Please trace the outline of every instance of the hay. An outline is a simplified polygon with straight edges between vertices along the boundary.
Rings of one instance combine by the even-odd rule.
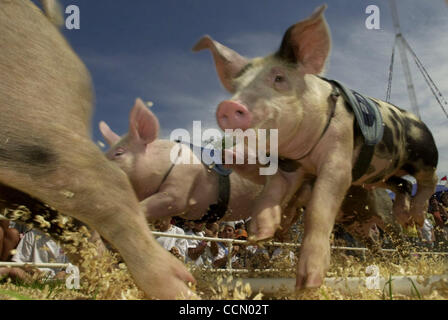
[[[50,221],[61,227],[65,227],[59,239],[64,245],[66,253],[79,256],[80,278],[80,290],[67,289],[64,282],[57,284],[47,283],[41,279],[34,279],[34,284],[18,284],[9,279],[0,282],[0,299],[26,299],[53,300],[86,299],[109,300],[122,299],[126,300],[137,299],[144,299],[144,293],[137,288],[125,265],[116,253],[107,251],[100,256],[95,244],[89,241],[90,235],[86,227],[80,227],[77,232],[73,232],[73,222],[71,218],[61,216],[57,221]],[[286,250],[284,254],[271,260],[268,266],[265,260],[258,263],[252,260],[254,267],[263,264],[265,268],[281,269],[285,271],[268,273],[261,273],[254,270],[244,273],[231,275],[210,273],[190,265],[188,267],[197,280],[196,284],[191,287],[202,299],[211,300],[247,300],[274,299],[293,300],[297,299],[342,300],[349,300],[366,299],[370,300],[389,299],[425,299],[430,300],[439,299],[448,300],[448,284],[443,281],[437,284],[429,294],[423,295],[406,296],[398,294],[385,294],[385,290],[370,290],[362,287],[356,292],[348,294],[327,286],[293,293],[280,289],[276,293],[267,295],[260,292],[254,292],[248,284],[243,284],[242,278],[295,277],[295,260],[292,264]],[[365,277],[367,265],[377,265],[381,275],[386,278],[392,275],[420,275],[424,276],[448,274],[447,258],[428,255],[424,256],[410,255],[407,259],[387,254],[383,257],[356,257],[344,254],[340,251],[333,251],[332,258],[332,264],[326,277]],[[40,215],[36,220],[43,226],[48,226],[48,222]],[[14,215],[29,215],[28,211],[21,208]]]

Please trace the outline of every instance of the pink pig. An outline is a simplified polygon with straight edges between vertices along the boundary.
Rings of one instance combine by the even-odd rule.
[[[140,206],[145,213],[148,220],[152,220],[169,216],[178,216],[190,220],[202,219],[210,205],[217,203],[219,190],[218,174],[199,161],[195,164],[192,158],[197,156],[189,146],[168,140],[158,139],[159,127],[158,119],[144,104],[141,99],[137,99],[130,113],[128,133],[122,137],[113,132],[105,122],[100,122],[100,130],[106,141],[111,147],[106,154],[108,158],[116,163],[128,176],[140,202]],[[260,196],[266,178],[258,175],[258,165],[236,165],[231,167],[250,179],[244,178],[235,172],[229,175],[230,185],[230,195],[227,210],[222,220],[233,221],[248,218],[253,211],[253,205]],[[257,233],[258,228],[264,227],[275,230],[283,223],[281,230],[287,230],[296,212],[296,207],[293,202],[284,213],[285,217],[281,219],[280,215],[266,222],[255,217],[251,227],[252,233]],[[184,163],[173,164],[171,157],[172,149],[181,146],[179,155],[191,159],[188,164]],[[279,201],[276,196],[283,197],[288,191],[282,189],[272,195],[274,202]],[[298,174],[294,173],[291,180],[295,180]],[[285,219],[286,215],[293,216]]]
[[[63,21],[56,0],[42,0],[45,14],[30,0],[0,0],[0,104],[1,120],[0,131],[0,172],[1,206],[7,205],[8,199],[32,199],[26,203],[44,203],[61,213],[76,218],[96,230],[119,251],[136,283],[149,297],[163,299],[174,299],[179,296],[190,297],[191,293],[185,282],[191,282],[195,280],[182,264],[163,249],[152,236],[128,179],[124,173],[108,161],[91,139],[91,120],[94,96],[90,75],[84,64],[70,46],[56,25]]]
[[[172,151],[176,146],[180,147],[180,156],[197,157],[187,145],[168,140],[158,139],[159,129],[159,123],[157,118],[144,104],[141,99],[137,99],[130,113],[128,133],[122,137],[113,132],[105,122],[100,122],[100,130],[106,141],[111,147],[106,154],[107,158],[115,162],[128,176],[140,201],[140,205],[146,214],[147,219],[152,220],[169,216],[180,216],[185,219],[196,220],[203,217],[210,205],[218,202],[218,174],[200,162],[195,163],[192,159],[189,164],[181,163],[173,164],[170,157]],[[230,174],[230,199],[225,220],[237,220],[247,218],[253,202],[263,187],[253,183],[234,174]]]
[[[437,179],[435,172],[438,160],[438,153],[431,132],[415,115],[383,101],[364,97],[365,106],[371,106],[363,121],[373,128],[371,114],[381,114],[375,120],[378,136],[367,143],[367,134],[362,135],[359,127],[360,121],[355,119],[355,108],[349,108],[348,94],[340,84],[320,77],[330,52],[331,43],[329,29],[323,14],[325,5],[318,8],[310,17],[291,26],[284,35],[279,50],[274,54],[250,60],[205,35],[194,47],[194,51],[208,49],[212,52],[217,72],[224,87],[233,95],[231,99],[221,102],[216,111],[218,123],[222,129],[278,129],[278,156],[297,163],[297,170],[316,178],[306,210],[305,230],[297,272],[297,288],[321,286],[330,262],[330,244],[329,239],[335,220],[347,191],[351,185],[369,188],[388,188],[397,193],[393,209],[395,218],[405,227],[415,224],[422,226],[428,197],[433,193]],[[260,216],[267,221],[278,215],[279,204],[272,205],[272,201],[261,198],[255,209],[254,216]],[[278,186],[289,183],[280,171],[267,179],[263,193],[267,195],[277,192]],[[412,184],[401,177],[411,174],[417,181],[419,191],[411,201]],[[282,188],[288,190],[295,187],[290,185]],[[303,182],[295,181],[299,186]]]

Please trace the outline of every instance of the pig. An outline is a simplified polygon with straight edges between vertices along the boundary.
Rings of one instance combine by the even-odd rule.
[[[316,177],[305,217],[305,227],[297,273],[296,288],[320,287],[330,263],[330,252],[329,237],[344,197],[351,185],[368,188],[389,188],[397,194],[393,207],[394,216],[401,225],[406,227],[412,224],[423,225],[427,200],[433,192],[437,181],[436,171],[438,153],[432,134],[423,122],[413,114],[381,100],[363,97],[365,101],[377,106],[369,111],[380,113],[374,119],[369,112],[365,114],[367,120],[375,120],[378,141],[367,144],[358,121],[355,121],[355,109],[349,107],[347,95],[341,86],[333,81],[321,77],[330,51],[331,43],[329,29],[323,14],[327,5],[322,5],[311,16],[291,26],[286,32],[277,53],[267,56],[250,60],[206,35],[194,46],[193,51],[209,49],[212,53],[218,75],[223,85],[233,96],[219,104],[216,113],[218,124],[223,129],[278,129],[278,153],[281,163],[282,159],[297,162],[297,171],[303,171]],[[266,201],[256,206],[257,214],[269,219],[278,204]],[[263,193],[277,192],[271,185],[288,183],[280,172],[269,177]],[[417,180],[418,191],[411,201],[411,184],[402,177],[406,175],[413,176]],[[366,146],[370,152],[370,161],[362,161],[361,152]]]
[[[93,106],[93,91],[89,72],[64,38],[56,26],[61,20],[53,10],[58,7],[55,1],[44,0],[45,15],[29,0],[0,0],[0,112],[2,116],[0,122],[0,183],[4,192],[12,191],[14,197],[29,196],[63,214],[74,217],[97,231],[119,251],[136,283],[150,298],[173,299],[180,296],[194,297],[186,283],[195,281],[184,266],[157,244],[151,234],[127,176],[107,159],[91,139],[90,123]],[[9,193],[0,195],[8,201]]]
[[[199,161],[198,157],[188,145],[168,140],[158,139],[160,125],[158,119],[145,105],[141,99],[137,98],[129,116],[129,130],[127,134],[121,137],[111,130],[105,121],[101,121],[99,125],[100,130],[106,142],[110,145],[110,149],[106,152],[106,157],[121,168],[128,176],[139,200],[142,211],[146,213],[146,218],[150,221],[166,217],[177,216],[189,220],[211,219],[215,220],[222,219],[228,221],[234,221],[248,218],[253,204],[259,196],[264,180],[257,184],[234,173],[229,175],[230,188],[229,199],[224,216],[217,218],[205,217],[209,207],[213,204],[218,203],[220,185],[218,173]],[[171,159],[172,150],[179,146],[179,156],[192,160],[187,163],[173,163],[177,159]],[[193,156],[198,161],[192,161]]]
[[[107,158],[114,162],[128,175],[148,221],[177,216],[187,220],[195,220],[202,219],[206,216],[208,208],[218,200],[219,188],[218,174],[198,160],[196,165],[192,160],[187,164],[172,164],[171,153],[179,143],[158,138],[160,124],[155,114],[147,108],[141,99],[137,98],[129,116],[129,132],[121,138],[103,120],[98,124],[105,141],[111,146],[106,153]],[[372,224],[376,224],[393,235],[395,230],[388,225],[395,225],[391,215],[392,203],[386,191],[381,189],[371,192],[359,187],[351,187],[337,220],[351,233],[370,248],[378,250],[378,245],[372,241],[368,233]],[[260,196],[266,177],[258,175],[258,165],[226,165],[235,171],[229,175],[230,183],[230,198],[225,215],[218,220],[232,221],[250,218],[252,205]],[[302,185],[283,210],[281,221],[276,222],[279,229],[275,236],[279,240],[283,240],[291,225],[296,221],[298,210],[307,205],[314,179],[305,180]],[[188,159],[197,156],[188,145],[183,145],[182,151]],[[289,179],[298,179],[297,173],[289,173]],[[263,220],[254,223],[263,225]],[[255,221],[258,217],[252,217]]]

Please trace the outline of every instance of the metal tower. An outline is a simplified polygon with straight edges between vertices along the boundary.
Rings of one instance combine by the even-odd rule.
[[[395,0],[390,0],[391,11],[395,29],[396,36],[395,41],[396,45],[397,44],[405,77],[407,85],[407,89],[412,110],[421,119],[420,112],[418,106],[417,99],[409,66],[406,49],[407,49],[407,44],[401,32],[397,8]]]

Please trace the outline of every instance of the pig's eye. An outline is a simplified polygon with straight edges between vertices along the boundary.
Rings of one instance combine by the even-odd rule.
[[[273,84],[274,89],[278,91],[282,91],[283,92],[289,90],[289,84],[288,80],[284,75],[280,74],[276,74],[273,79],[274,83]]]
[[[276,75],[274,81],[276,83],[281,83],[285,81],[285,77],[281,75]]]
[[[124,154],[125,152],[125,150],[121,148],[120,148],[116,150],[114,154],[115,157],[118,157]]]

